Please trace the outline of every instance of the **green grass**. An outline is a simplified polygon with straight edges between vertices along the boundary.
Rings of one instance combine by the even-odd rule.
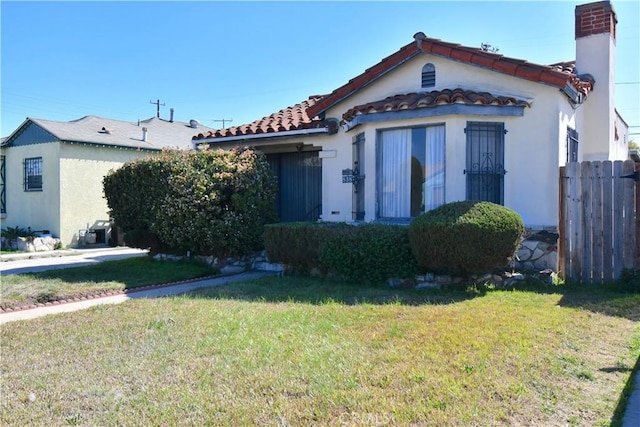
[[[257,281],[202,290],[182,296],[102,306],[79,312],[2,325],[0,368],[1,382],[0,425],[424,425],[447,426],[480,425],[619,425],[624,394],[640,351],[640,296],[590,290],[494,291],[482,295],[470,292],[440,292],[353,286],[315,279],[273,277]]]
[[[72,298],[98,294],[104,292],[131,289],[143,286],[167,283],[216,274],[214,270],[203,264],[186,262],[164,261],[158,261],[148,257],[136,257],[123,260],[102,262],[95,265],[25,274],[3,276],[0,285],[0,308],[10,308]]]

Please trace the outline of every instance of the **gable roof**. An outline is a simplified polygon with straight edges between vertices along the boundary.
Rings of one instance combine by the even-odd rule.
[[[308,130],[311,133],[331,133],[338,129],[336,121],[323,120],[316,116],[312,116],[308,114],[308,110],[317,102],[323,98],[323,95],[315,95],[302,102],[286,108],[248,124],[210,131],[206,133],[200,133],[194,137],[194,140],[201,140],[213,138],[232,138],[236,137],[246,139],[253,137],[257,138],[262,137],[282,136],[283,131],[290,135],[296,132],[303,132]]]
[[[484,51],[480,48],[468,47],[453,43],[444,42],[438,39],[428,38],[422,33],[416,33],[414,37],[415,41],[404,46],[394,53],[383,59],[377,64],[367,69],[361,74],[335,90],[309,108],[308,114],[313,116],[320,115],[328,109],[346,98],[358,90],[370,84],[408,60],[424,52],[478,66],[531,81],[550,85],[563,89],[568,85],[573,87],[575,91],[586,95],[592,90],[594,82],[590,76],[580,77],[575,74],[575,65],[571,71],[557,64],[553,66],[541,65],[530,63],[524,60],[509,58],[499,54]]]
[[[467,47],[426,37],[423,33],[418,33],[413,36],[415,41],[404,46],[329,94],[312,96],[307,100],[250,123],[196,135],[192,138],[201,142],[208,140],[225,141],[242,140],[267,137],[285,137],[305,129],[317,129],[319,134],[324,128],[327,133],[334,132],[336,123],[323,119],[324,112],[360,89],[365,87],[404,63],[424,52],[485,68],[534,82],[550,85],[560,89],[575,103],[579,102],[593,89],[594,81],[590,75],[578,76],[576,72],[575,61],[561,62],[549,65],[541,65],[485,51],[479,48]],[[492,105],[503,107],[529,107],[528,101],[502,96],[495,96],[487,92],[477,92],[458,88],[428,92],[401,94],[384,99],[352,107],[343,114],[343,122],[348,122],[357,116],[372,113],[405,110],[416,110],[445,104]]]
[[[192,141],[193,133],[199,128],[203,128],[208,131],[214,129],[200,126],[194,128],[188,123],[165,120],[155,117],[135,123],[99,117],[91,115],[67,122],[31,118],[27,118],[20,127],[9,136],[4,143],[8,145],[31,124],[37,125],[55,137],[59,141],[99,146],[127,148],[156,151],[164,149],[179,149],[183,150],[192,148]],[[143,129],[146,129],[146,142],[143,137]]]

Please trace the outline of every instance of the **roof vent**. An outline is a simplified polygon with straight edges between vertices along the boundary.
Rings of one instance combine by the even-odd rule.
[[[189,126],[192,128],[197,128],[199,124],[198,120],[192,119],[191,119],[189,123]]]
[[[147,141],[148,135],[148,131],[147,127],[143,127],[142,130],[142,141],[145,142]]]
[[[104,127],[102,127],[102,129],[98,132],[100,133],[111,134],[112,132],[112,130],[110,129],[108,129]]]

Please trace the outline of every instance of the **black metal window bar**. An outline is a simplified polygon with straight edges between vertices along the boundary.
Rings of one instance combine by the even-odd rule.
[[[24,187],[25,191],[42,191],[42,157],[37,157],[35,158],[26,158],[24,161]]]
[[[577,131],[571,128],[567,128],[567,163],[572,162],[578,162],[578,150],[579,136]]]
[[[467,186],[466,192],[467,200],[473,200],[486,201],[498,204],[504,204],[504,176],[506,172],[504,168],[504,136],[507,132],[504,128],[504,123],[482,122],[468,122],[465,129],[467,145],[467,167],[464,172],[466,176]]]
[[[356,221],[364,221],[365,215],[365,191],[364,156],[364,149],[365,137],[364,133],[360,133],[353,137],[352,143],[353,147],[353,207],[352,218]]]
[[[5,214],[6,212],[6,172],[5,157],[3,154],[0,158],[0,213]]]

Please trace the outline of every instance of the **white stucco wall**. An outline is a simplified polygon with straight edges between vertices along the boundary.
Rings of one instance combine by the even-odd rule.
[[[466,178],[463,172],[466,166],[466,135],[464,131],[467,121],[503,122],[508,132],[505,136],[505,166],[504,204],[522,215],[525,224],[534,227],[554,227],[558,221],[558,168],[566,157],[566,125],[575,120],[575,113],[557,88],[535,83],[425,54],[413,59],[329,110],[326,116],[340,119],[345,111],[356,105],[379,100],[389,96],[423,90],[420,86],[421,71],[424,64],[430,62],[436,65],[436,87],[427,89],[462,88],[490,92],[494,95],[511,95],[531,102],[531,108],[524,108],[524,117],[506,116],[451,115],[364,124],[346,132],[341,128],[336,136],[327,137],[323,149],[336,151],[336,157],[323,159],[323,221],[351,221],[352,185],[341,183],[341,170],[352,167],[352,137],[361,132],[365,132],[365,221],[376,220],[376,189],[375,152],[377,131],[390,128],[444,124],[446,141],[446,181],[445,197],[447,202],[466,199]]]
[[[6,215],[2,220],[2,228],[11,227],[31,228],[33,230],[49,230],[53,235],[58,235],[60,228],[59,188],[58,183],[60,172],[57,160],[59,153],[59,146],[56,142],[21,146],[2,147],[2,154],[5,155],[6,165],[5,175],[6,179]],[[24,159],[42,156],[43,162],[42,166],[43,184],[42,191],[24,191]]]

